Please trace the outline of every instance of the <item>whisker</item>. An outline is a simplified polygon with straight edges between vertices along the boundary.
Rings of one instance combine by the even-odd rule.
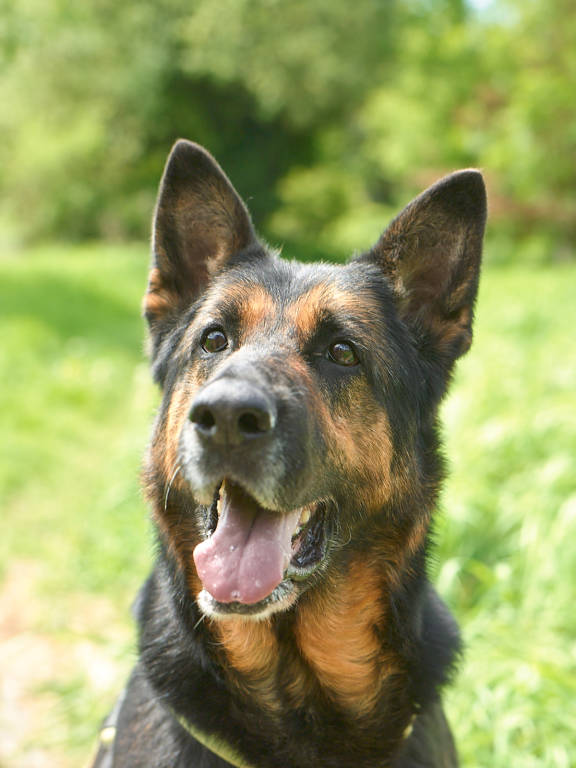
[[[195,624],[193,629],[196,630],[204,620],[205,620],[206,616],[205,614],[202,614],[199,619]]]
[[[168,499],[171,488],[174,480],[178,473],[182,468],[182,464],[178,464],[175,469],[169,481],[166,492],[164,500],[164,511],[168,510],[167,509]]]

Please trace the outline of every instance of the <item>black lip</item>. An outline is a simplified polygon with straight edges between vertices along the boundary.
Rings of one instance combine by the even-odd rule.
[[[222,486],[223,480],[218,485],[214,493],[213,499],[212,503],[208,509],[207,530],[209,537],[213,534],[216,529],[218,520],[218,511],[217,507],[220,496],[220,491]]]
[[[322,561],[326,554],[327,544],[326,517],[326,503],[321,501],[317,503],[316,508],[303,532],[301,545],[291,560],[288,572],[295,569],[296,579],[298,579],[298,574],[315,569],[318,564]]]
[[[273,590],[273,592],[262,600],[256,603],[248,604],[237,602],[224,603],[216,600],[210,593],[204,590],[209,597],[210,605],[215,614],[222,615],[243,615],[247,616],[260,614],[273,605],[279,603],[288,598],[294,593],[295,586],[291,579],[285,579]]]

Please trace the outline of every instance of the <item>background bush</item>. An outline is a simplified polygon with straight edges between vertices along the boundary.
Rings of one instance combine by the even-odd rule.
[[[569,0],[474,0],[355,0],[353,10],[345,0],[155,0],[145,3],[92,0],[74,4],[60,0],[15,0],[3,11],[0,146],[3,231],[5,240],[120,238],[144,237],[157,182],[169,145],[180,135],[205,143],[225,167],[242,193],[249,197],[256,220],[270,238],[328,247],[336,254],[374,239],[387,215],[424,184],[457,167],[472,165],[486,169],[491,190],[491,235],[495,240],[494,259],[514,261],[525,246],[532,260],[544,262],[573,257],[576,234],[576,113],[572,106],[576,79],[576,15]]]

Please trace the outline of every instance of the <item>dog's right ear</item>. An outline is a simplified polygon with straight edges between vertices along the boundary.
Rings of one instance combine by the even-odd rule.
[[[206,288],[212,276],[220,270],[231,256],[257,240],[248,211],[227,177],[210,153],[198,145],[185,140],[178,140],[168,158],[160,185],[153,226],[153,256],[147,291],[144,298],[143,309],[153,337],[159,334],[163,326],[196,300]]]

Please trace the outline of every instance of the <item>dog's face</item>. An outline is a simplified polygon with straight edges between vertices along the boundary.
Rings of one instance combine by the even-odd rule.
[[[390,529],[390,540],[416,543],[425,535],[433,470],[428,467],[424,434],[432,424],[454,360],[469,347],[485,214],[485,199],[481,175],[473,171],[452,175],[416,199],[390,226],[373,249],[345,266],[295,264],[280,259],[257,241],[247,211],[220,168],[203,148],[179,141],[170,156],[161,185],[154,230],[154,261],[145,302],[156,378],[164,387],[164,399],[152,442],[147,469],[148,485],[161,533],[178,560],[203,611],[212,616],[251,615],[259,618],[292,607],[302,592],[321,581],[330,565],[346,563],[346,549],[366,543],[376,527]],[[415,504],[423,509],[419,516],[409,512]]]

